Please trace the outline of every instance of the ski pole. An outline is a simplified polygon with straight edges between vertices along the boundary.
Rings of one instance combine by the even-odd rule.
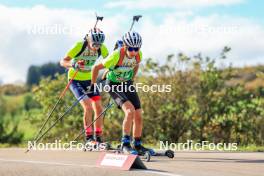
[[[96,22],[94,26],[95,29],[99,20],[102,21],[103,19],[103,17],[101,16],[97,16],[97,14],[95,12],[96,16]]]
[[[137,16],[133,16],[133,20],[132,24],[130,28],[130,32],[131,31],[134,25],[135,21],[138,22],[138,20],[143,16],[141,15],[135,15]]]
[[[73,105],[68,108],[60,117],[56,119],[52,125],[43,133],[34,141],[34,143],[38,143],[53,127],[66,115],[76,106],[77,106],[80,101],[87,95],[85,94],[82,95],[82,96],[77,99],[77,101],[75,101]],[[28,149],[27,149],[25,153],[29,152],[31,150],[32,146]]]
[[[78,68],[74,73],[73,77],[71,79],[68,83],[67,85],[62,92],[59,97],[57,101],[48,115],[46,119],[42,125],[36,136],[35,135],[34,141],[36,140],[42,131],[43,129],[44,128],[51,117],[51,116],[55,110],[57,106],[61,100],[64,96],[70,85],[76,76],[78,72]]]
[[[112,104],[108,104],[106,108],[105,108],[103,112],[102,111],[100,115],[99,113],[99,116],[92,121],[90,125],[89,123],[89,126],[86,127],[86,129],[90,127],[104,114],[105,114],[105,113],[109,108],[110,110],[110,107],[115,103],[110,103]],[[72,141],[74,141],[78,140],[80,136],[81,136],[85,133],[85,129],[84,129],[77,135],[79,136],[76,136],[74,140]],[[68,146],[66,149],[67,149],[70,147]]]
[[[111,95],[108,100],[107,107],[110,103],[111,101]],[[106,112],[105,112],[102,118],[103,118],[103,125],[104,123],[104,118],[106,114]]]
[[[47,117],[45,121],[42,125],[36,136],[35,136],[34,140],[35,142],[36,138],[38,138],[38,137],[47,123],[51,117],[52,114],[55,110],[57,106],[61,100],[64,96],[70,85],[77,74],[78,72],[78,70],[76,70],[72,78],[68,83],[67,85],[62,92],[59,97],[59,98],[50,112]]]

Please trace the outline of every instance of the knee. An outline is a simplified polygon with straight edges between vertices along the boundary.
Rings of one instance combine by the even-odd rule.
[[[126,107],[125,112],[126,116],[131,117],[131,118],[134,117],[135,113],[135,108],[132,106],[131,106],[127,108]]]
[[[92,112],[92,106],[90,105],[85,105],[84,108],[83,108],[85,113],[90,112]]]

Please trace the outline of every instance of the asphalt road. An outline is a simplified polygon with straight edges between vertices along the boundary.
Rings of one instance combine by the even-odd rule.
[[[235,153],[213,152],[176,152],[174,160],[164,157],[153,157],[151,162],[143,162],[148,168],[148,170],[133,169],[129,171],[124,171],[101,168],[96,167],[96,161],[100,153],[96,152],[68,151],[32,151],[26,154],[24,153],[25,149],[0,149],[0,176],[74,176],[97,175],[95,176],[104,175],[108,176],[121,175],[141,175],[139,176],[156,175],[195,176],[264,176],[264,153]]]

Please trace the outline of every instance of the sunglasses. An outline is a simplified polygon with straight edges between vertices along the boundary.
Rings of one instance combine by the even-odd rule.
[[[138,47],[128,47],[128,51],[131,52],[133,51],[138,52],[140,48]]]

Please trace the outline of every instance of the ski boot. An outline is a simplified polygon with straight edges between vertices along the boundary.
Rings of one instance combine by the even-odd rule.
[[[141,140],[136,140],[134,141],[133,142],[133,147],[138,153],[138,155],[145,155],[146,151],[147,153],[148,151],[151,156],[155,156],[156,153],[155,152],[153,149],[145,148],[142,144]]]
[[[119,149],[121,149],[119,150],[125,154],[131,154],[136,155],[139,153],[131,147],[130,142],[130,136],[129,136],[125,135],[127,136],[122,137],[122,142]]]
[[[96,136],[95,139],[96,143],[97,141],[98,149],[101,151],[110,150],[111,149],[111,145],[107,142],[103,142],[102,138],[100,136]]]
[[[146,161],[147,162],[149,162],[151,158],[151,156],[155,156],[156,153],[155,153],[153,149],[149,149],[144,147],[141,142],[141,140],[135,140],[133,143],[133,147],[138,153],[138,154],[141,158],[142,159]]]
[[[90,137],[86,137],[86,141],[84,145],[83,151],[91,151],[98,150],[98,142],[92,137],[94,136],[88,136]]]
[[[132,148],[130,144],[128,144],[122,143],[120,147],[120,150],[125,154],[131,154],[136,155],[139,153],[137,151]]]

